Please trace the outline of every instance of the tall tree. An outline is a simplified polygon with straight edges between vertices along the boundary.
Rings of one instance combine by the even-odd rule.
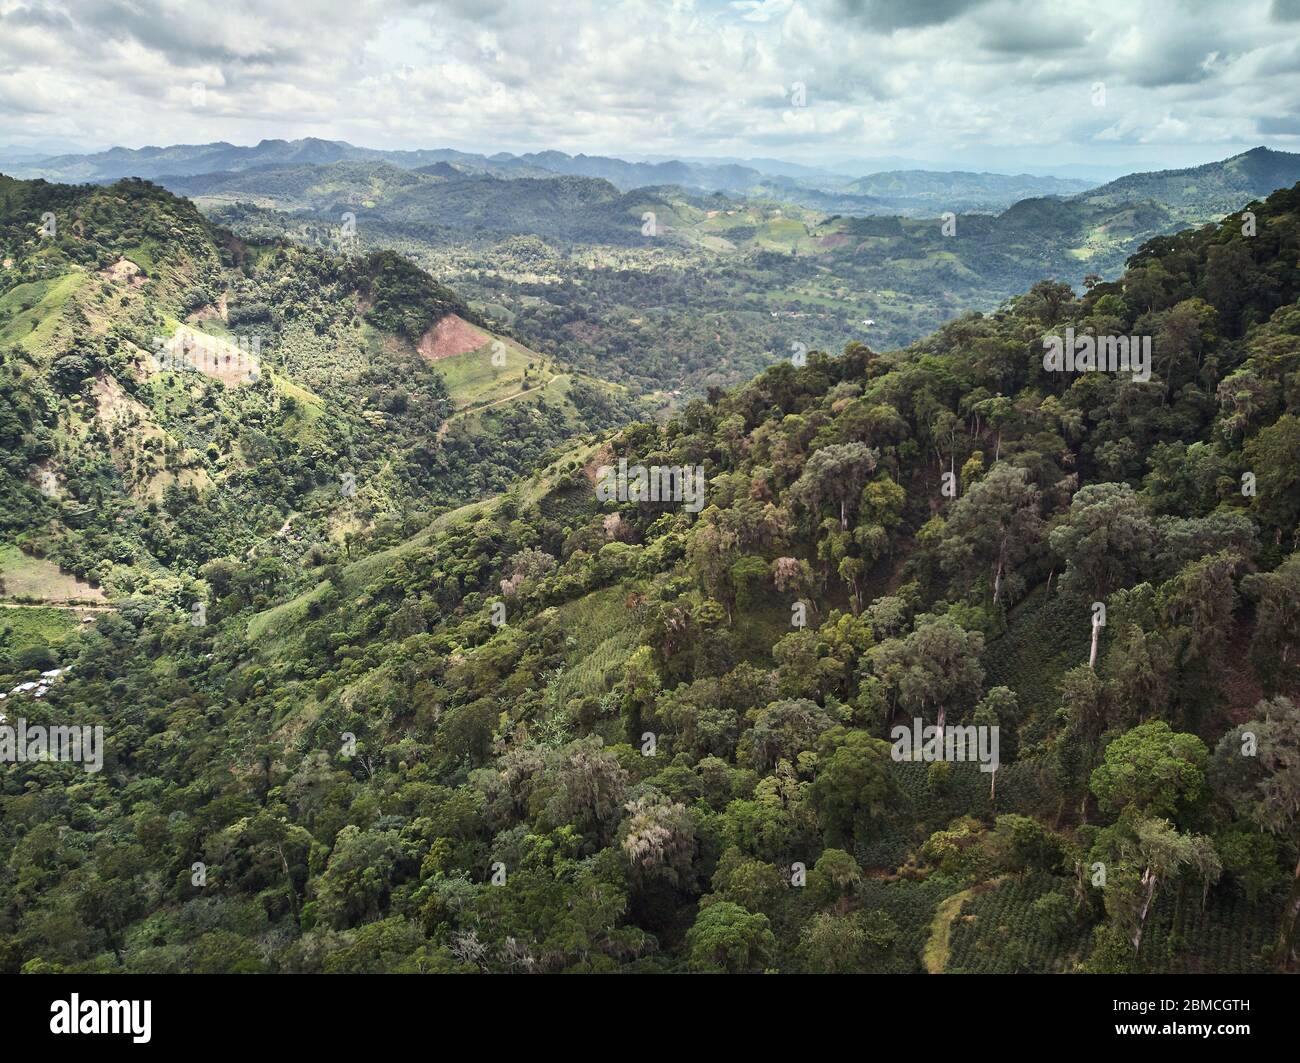
[[[1040,514],[1040,492],[1029,480],[1026,470],[999,463],[955,503],[947,520],[941,550],[944,567],[968,575],[975,569],[989,572],[994,604],[1000,600],[1007,571],[1020,563],[1042,541],[1045,526]]]
[[[875,470],[879,454],[864,443],[852,442],[821,447],[809,457],[798,480],[790,488],[791,496],[801,504],[816,518],[823,506],[829,504],[837,506],[841,530],[848,530],[850,507],[856,505],[863,487],[871,473]]]

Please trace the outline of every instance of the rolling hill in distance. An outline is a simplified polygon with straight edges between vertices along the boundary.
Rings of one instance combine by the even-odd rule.
[[[1152,237],[1214,220],[1300,178],[1300,156],[1261,148],[1194,169],[1131,175],[1075,194],[1023,197],[993,212],[959,207],[968,197],[1017,195],[1027,189],[1020,178],[960,173],[881,174],[854,182],[882,203],[905,187],[912,217],[891,212],[836,213],[782,200],[776,191],[704,193],[669,184],[624,190],[603,176],[556,175],[536,164],[560,165],[558,152],[529,156],[529,177],[465,166],[463,161],[405,152],[413,168],[376,158],[266,165],[268,157],[335,157],[352,147],[303,141],[199,153],[196,163],[264,162],[251,168],[158,178],[238,232],[334,247],[345,215],[355,218],[356,237],[366,248],[399,250],[461,293],[477,310],[542,353],[646,393],[680,389],[692,394],[735,383],[797,349],[836,349],[856,339],[884,348],[910,343],[963,312],[987,311],[1046,276],[1078,286],[1088,277],[1114,278],[1137,247]],[[176,164],[168,149],[149,149],[163,156],[149,165]]]
[[[392,151],[359,147],[343,142],[308,138],[296,141],[268,140],[246,147],[223,143],[132,149],[116,148],[100,153],[16,159],[8,168],[14,175],[60,181],[109,181],[128,176],[155,179],[231,171],[351,162],[385,162],[409,170],[443,164],[464,171],[511,177],[538,177],[552,174],[605,179],[624,192],[638,187],[672,185],[703,192],[781,192],[793,200],[839,190],[850,212],[877,213],[916,208],[908,175],[876,174],[887,193],[879,196],[868,190],[876,181],[756,159],[754,165],[673,160],[634,162],[606,156],[571,155],[558,151],[484,155],[447,149]],[[935,184],[949,189],[952,203],[964,209],[976,204],[996,208],[1028,195],[1066,193],[1088,188],[1090,182],[1069,178],[960,173],[950,179],[934,174]]]

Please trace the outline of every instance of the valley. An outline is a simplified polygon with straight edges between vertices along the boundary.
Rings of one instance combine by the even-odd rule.
[[[1215,223],[1222,166],[1198,195],[1159,210],[1087,199],[1024,201],[996,216],[959,217],[954,238],[922,219],[829,217],[744,200],[708,207],[676,191],[617,192],[566,184],[591,230],[570,240],[534,205],[503,196],[472,228],[413,221],[455,177],[377,177],[365,204],[308,186],[296,200],[185,199],[139,179],[80,186],[0,181],[0,439],[3,443],[0,662],[5,714],[105,728],[104,770],[70,783],[78,765],[18,762],[0,771],[0,962],[8,971],[163,972],[1265,972],[1294,964],[1296,697],[1297,416],[1300,185],[1243,201]],[[1151,375],[1052,371],[1043,336],[1153,336]],[[994,767],[892,753],[889,737],[937,722],[1000,732]],[[620,464],[703,471],[702,506],[599,495],[600,470]],[[1049,279],[1081,237],[1100,233],[1086,284]],[[866,318],[938,328],[906,344],[861,343]],[[330,215],[356,212],[356,247],[340,247]],[[1264,736],[1266,762],[1240,762],[1245,735]],[[638,227],[648,210],[665,229],[646,245]]]
[[[1046,276],[1078,287],[1088,277],[1112,279],[1143,241],[1212,220],[1300,179],[1298,157],[1259,149],[1196,170],[1134,175],[1066,197],[1022,199],[997,210],[968,211],[953,180],[950,205],[930,196],[926,216],[831,214],[771,198],[728,192],[705,195],[669,185],[622,191],[603,179],[579,176],[510,178],[440,166],[406,170],[387,162],[350,162],[159,178],[169,189],[191,197],[218,222],[246,235],[289,238],[313,246],[337,248],[345,215],[355,219],[354,238],[363,246],[399,250],[463,294],[474,308],[539,351],[629,387],[655,401],[664,390],[703,395],[710,387],[729,387],[798,350],[836,351],[850,341],[885,349],[912,343],[962,313],[989,312]]]

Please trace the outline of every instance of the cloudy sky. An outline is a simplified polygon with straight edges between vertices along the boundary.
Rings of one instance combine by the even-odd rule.
[[[1300,151],[1300,0],[668,0],[0,0],[0,146],[38,151],[318,136],[378,147],[451,147],[484,152],[554,149],[631,156],[767,156],[812,164],[895,156],[938,164],[1064,172],[1072,165],[1123,169],[1194,164],[1260,144]]]

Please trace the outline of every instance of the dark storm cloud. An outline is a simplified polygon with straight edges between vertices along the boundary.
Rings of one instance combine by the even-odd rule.
[[[48,8],[43,5],[29,6],[23,5],[6,12],[0,12],[0,27],[10,30],[19,28],[38,27],[55,32],[65,32],[73,30],[74,22],[66,12]]]
[[[1265,117],[1258,120],[1257,129],[1261,135],[1300,135],[1300,115],[1287,115],[1278,117]]]
[[[1222,66],[1228,59],[1219,49],[1217,42],[1210,41],[1193,27],[1183,27],[1164,37],[1153,37],[1151,45],[1142,49],[1138,58],[1124,73],[1128,80],[1145,87],[1156,87],[1191,84],[1203,81],[1211,77],[1216,66]]]
[[[101,0],[97,3],[85,5],[80,25],[91,37],[111,41],[129,40],[178,60],[238,64],[287,65],[302,61],[305,57],[299,49],[273,46],[255,38],[245,38],[233,44],[231,39],[194,31],[193,23],[173,6],[154,0]]]
[[[979,41],[981,47],[999,55],[1036,56],[1067,51],[1085,46],[1088,42],[1090,31],[1086,20],[1069,16],[1045,15],[1041,13],[1009,12],[981,20],[982,31]]]
[[[988,0],[835,0],[834,5],[837,14],[859,21],[869,28],[887,32],[903,29],[943,24],[967,12],[984,5]]]

